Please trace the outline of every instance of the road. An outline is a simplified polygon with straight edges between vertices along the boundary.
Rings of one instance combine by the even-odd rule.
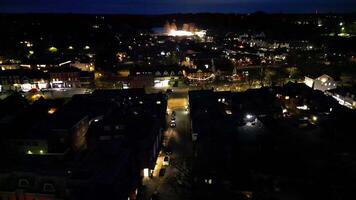
[[[190,117],[188,111],[186,111],[187,91],[178,91],[180,92],[175,92],[170,96],[168,101],[181,102],[180,104],[178,103],[170,104],[174,107],[167,106],[171,111],[175,111],[176,115],[175,118],[177,126],[173,128],[169,127],[165,132],[165,138],[164,145],[168,146],[172,150],[172,154],[170,156],[170,161],[169,166],[162,166],[163,156],[166,154],[162,151],[157,161],[157,164],[154,170],[153,177],[145,180],[144,184],[146,187],[146,199],[150,199],[151,195],[156,191],[158,192],[160,200],[191,199],[191,192],[190,188],[191,184],[191,179],[190,175],[191,167],[191,161],[193,153],[192,149]],[[161,168],[166,168],[165,176],[159,176],[159,172]],[[167,124],[169,124],[171,120],[171,113],[167,117]]]
[[[42,97],[46,99],[51,99],[66,98],[70,98],[75,95],[78,94],[87,94],[92,92],[92,90],[91,89],[81,88],[65,88],[61,89],[48,89],[47,91],[43,92],[40,91],[36,93],[33,93],[29,92],[25,93],[25,97],[30,100],[34,101]]]

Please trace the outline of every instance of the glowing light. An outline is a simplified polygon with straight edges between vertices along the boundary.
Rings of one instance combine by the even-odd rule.
[[[59,50],[55,47],[53,46],[48,49],[51,53],[54,53],[58,51]]]
[[[31,150],[29,150],[28,149],[27,154],[33,154]]]
[[[156,80],[154,84],[154,87],[157,88],[168,87],[169,85],[169,80]]]
[[[52,108],[48,110],[48,114],[52,114],[56,112],[57,109],[56,108]]]
[[[312,116],[312,120],[315,121],[319,120],[318,119],[318,117],[316,116]]]
[[[185,37],[192,36],[204,37],[206,35],[206,31],[201,31],[193,32],[181,30],[171,30],[170,32],[169,30],[168,36],[180,37],[184,37],[185,35]]]
[[[289,111],[287,109],[283,109],[282,112],[283,113],[287,113]]]
[[[149,169],[148,168],[144,168],[143,173],[144,173],[144,177],[149,177]]]
[[[297,109],[304,110],[309,110],[309,107],[306,105],[302,105],[304,106],[298,106]]]
[[[45,152],[42,150],[40,150],[39,153],[42,154]]]
[[[87,50],[91,48],[89,46],[85,46],[84,49]]]
[[[246,117],[248,119],[252,119],[253,117],[253,115],[249,114],[247,114]]]
[[[285,96],[285,100],[289,100],[291,98],[289,96]]]

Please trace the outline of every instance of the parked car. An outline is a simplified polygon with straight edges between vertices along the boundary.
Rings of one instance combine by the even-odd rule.
[[[170,161],[170,159],[169,155],[165,155],[163,159],[163,166],[168,166]]]
[[[176,122],[175,121],[171,121],[170,126],[170,127],[174,128],[172,127],[176,127]]]

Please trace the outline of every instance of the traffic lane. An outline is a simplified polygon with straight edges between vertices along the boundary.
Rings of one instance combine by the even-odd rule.
[[[192,150],[192,146],[190,130],[190,123],[189,114],[183,109],[179,109],[181,110],[175,110],[176,114],[175,119],[176,123],[176,127],[172,128],[169,128],[168,133],[169,131],[169,138],[168,145],[174,152],[173,156],[176,157],[182,157],[191,156]]]

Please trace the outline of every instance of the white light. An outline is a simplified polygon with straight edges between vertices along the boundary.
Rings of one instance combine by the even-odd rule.
[[[205,68],[208,69],[209,67],[209,65],[207,64],[205,64]]]
[[[182,36],[193,36],[194,34],[192,32],[180,30],[173,30],[169,32],[168,35],[171,36],[179,36],[177,37]]]
[[[291,98],[289,96],[285,96],[285,100],[289,100]]]
[[[148,168],[144,168],[143,173],[144,173],[144,177],[149,177],[149,169]]]
[[[247,114],[246,117],[248,119],[252,119],[254,117],[250,114]]]
[[[306,105],[302,105],[304,106],[298,106],[297,109],[304,110],[309,110],[309,107]]]
[[[200,31],[194,32],[179,30],[171,30],[168,34],[168,36],[180,37],[183,36],[193,36],[195,35],[199,37],[204,37],[206,35],[206,31]]]
[[[99,120],[100,119],[95,119],[94,122],[98,122]]]
[[[31,150],[29,150],[28,149],[27,154],[33,154]]]
[[[282,112],[283,113],[287,113],[288,112],[287,109],[283,109]]]
[[[40,150],[40,154],[43,154],[44,153],[43,150]]]
[[[155,80],[155,82],[154,87],[157,88],[168,87],[169,85],[169,80],[165,80],[159,81],[161,80]]]
[[[157,101],[156,104],[161,104],[161,101]]]

